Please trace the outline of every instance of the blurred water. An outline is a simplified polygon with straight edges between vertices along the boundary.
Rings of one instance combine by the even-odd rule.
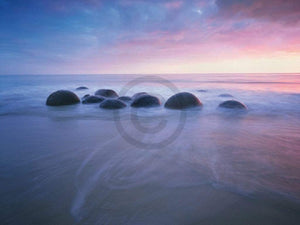
[[[173,94],[161,79],[165,79],[173,84],[181,91],[189,91],[197,95],[206,106],[203,111],[214,112],[216,107],[221,101],[227,99],[218,97],[219,94],[229,93],[236,99],[243,101],[255,112],[261,112],[267,114],[276,112],[289,114],[292,113],[298,114],[300,110],[298,105],[300,96],[300,74],[220,74],[204,74],[196,75],[188,74],[186,75],[171,75],[145,76],[146,82],[134,86],[127,94],[130,95],[140,91],[146,91],[160,96],[164,100]],[[95,92],[98,88],[110,88],[119,92],[125,87],[127,83],[139,77],[142,78],[142,75],[69,75],[36,76],[38,75],[26,76],[0,76],[0,115],[11,113],[48,115],[51,109],[44,107],[45,100],[50,93],[59,89],[66,89],[74,91],[81,97],[86,94]],[[90,115],[94,115],[93,107],[77,107],[76,109],[67,113],[74,113],[74,116]],[[76,87],[84,85],[88,86],[90,90],[80,91],[75,91]],[[208,92],[200,92],[204,90]]]
[[[135,110],[128,107],[117,112],[118,117],[127,134],[144,144],[159,143],[169,137],[180,123],[184,125],[179,135],[167,145],[160,145],[150,149],[144,148],[126,139],[116,125],[116,114],[110,111],[100,109],[98,105],[79,105],[62,107],[45,107],[45,100],[50,93],[59,89],[69,89],[81,97],[100,88],[111,88],[119,92],[131,81],[142,76],[136,75],[108,75],[22,76],[0,76],[0,138],[1,142],[0,159],[0,188],[1,224],[265,224],[299,224],[300,178],[300,105],[300,74],[213,74],[195,75],[163,75],[145,78],[146,83],[138,84],[127,94],[131,95],[139,91],[146,91],[160,97],[163,102],[174,93],[166,86],[167,81],[171,82],[181,91],[188,91],[197,95],[204,105],[203,109],[185,111],[186,120],[180,120],[181,112],[160,108]],[[218,97],[225,93],[230,94],[247,105],[249,109],[247,113],[225,111],[217,109],[218,104],[228,98]],[[154,127],[163,119],[167,122],[163,129],[148,133],[137,129],[136,124],[149,128]],[[76,91],[76,87],[84,85],[90,90]]]

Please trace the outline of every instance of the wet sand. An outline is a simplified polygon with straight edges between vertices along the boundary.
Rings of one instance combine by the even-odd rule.
[[[291,224],[300,224],[299,190],[297,182],[299,169],[296,163],[297,155],[292,156],[292,148],[299,140],[295,137],[289,137],[289,144],[282,140],[283,136],[272,143],[273,154],[265,147],[271,144],[271,137],[264,136],[262,140],[259,132],[255,135],[255,123],[252,118],[251,126],[242,119],[236,127],[231,121],[231,129],[226,124],[205,118],[198,114],[191,116],[179,138],[169,145],[160,149],[141,149],[129,143],[120,135],[113,120],[68,117],[6,116],[0,116],[1,149],[0,166],[1,178],[0,199],[2,224],[155,224]],[[278,143],[285,143],[286,154],[279,151]],[[227,138],[236,132],[239,143]],[[202,127],[195,125],[195,118],[202,122]],[[282,176],[289,172],[289,177]]]

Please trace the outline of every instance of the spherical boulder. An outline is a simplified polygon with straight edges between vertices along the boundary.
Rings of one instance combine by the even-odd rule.
[[[79,86],[81,87],[77,87],[76,90],[87,90],[88,88],[84,86]]]
[[[83,100],[88,97],[92,95],[89,94],[84,95],[81,99]]]
[[[143,94],[138,97],[135,98],[131,104],[131,106],[136,108],[143,107],[156,107],[161,105],[161,103],[159,99],[157,97],[146,94]]]
[[[101,96],[97,96],[89,95],[88,97],[87,95],[84,99],[83,97],[82,104],[88,104],[99,103],[105,100],[105,98]]]
[[[247,109],[247,106],[244,104],[238,101],[234,100],[227,100],[229,101],[225,101],[220,104],[219,105],[220,108],[235,109]]]
[[[104,100],[104,101],[100,103],[99,107],[105,109],[120,109],[126,107],[126,104],[123,102],[119,100],[115,99],[108,99]]]
[[[128,102],[132,100],[132,98],[128,96],[122,96],[117,99],[125,102]]]
[[[189,108],[202,106],[202,104],[200,100],[194,95],[190,93],[186,92],[180,92],[182,93],[178,93],[170,97],[165,104],[165,107],[171,109],[184,109]]]
[[[148,95],[148,93],[146,92],[139,92],[135,94],[132,96],[132,99],[135,99],[141,96],[142,95]]]
[[[119,97],[117,93],[113,90],[109,89],[100,89],[96,91],[95,94],[96,95],[102,96],[104,97],[115,98]]]
[[[230,98],[234,97],[230,94],[224,93],[226,94],[220,94],[219,97],[226,97]]]
[[[59,106],[76,104],[80,102],[80,101],[77,95],[70,91],[66,90],[59,90],[55,92],[54,92],[48,96],[46,103],[46,105],[51,106]]]

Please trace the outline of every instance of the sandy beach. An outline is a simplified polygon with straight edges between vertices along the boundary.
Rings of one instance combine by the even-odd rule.
[[[26,78],[15,87],[10,86],[18,77],[6,79],[0,95],[2,99],[0,122],[1,143],[0,160],[1,179],[2,183],[0,190],[1,220],[3,224],[174,224],[298,224],[300,220],[299,213],[299,133],[300,121],[298,115],[300,109],[297,104],[300,96],[292,88],[286,93],[276,91],[277,84],[274,80],[262,85],[274,91],[251,90],[252,78],[248,78],[249,89],[240,89],[240,85],[226,83],[221,89],[211,88],[218,84],[220,77],[215,77],[213,82],[195,83],[182,90],[194,93],[203,103],[203,109],[184,111],[185,119],[181,120],[182,111],[168,110],[163,107],[143,109],[133,109],[129,107],[119,110],[117,115],[124,130],[118,129],[115,111],[100,109],[98,104],[51,107],[45,105],[46,96],[56,89],[50,78],[38,76],[34,85]],[[249,107],[248,113],[240,113],[218,110],[217,106],[223,99],[220,93],[230,93]],[[127,82],[98,76],[88,85],[90,89],[85,91],[75,91],[80,97],[99,87],[103,83],[119,92]],[[159,94],[166,100],[171,93],[159,83],[138,85],[133,92],[142,90],[151,91],[156,86]],[[152,143],[161,143],[171,135],[180,123],[184,123],[179,135],[175,139],[160,147],[153,147]],[[75,89],[83,78],[78,77],[76,82],[65,77],[60,80],[59,85]],[[167,120],[163,129],[148,133],[136,126],[152,129],[156,127],[160,120]],[[186,81],[169,78],[181,91]],[[135,142],[126,139],[127,135],[144,144],[144,148]],[[290,84],[281,83],[287,90]],[[11,93],[16,97],[12,104]],[[200,87],[208,91],[199,92]],[[300,75],[292,75],[294,80]],[[275,105],[273,99],[279,100]]]

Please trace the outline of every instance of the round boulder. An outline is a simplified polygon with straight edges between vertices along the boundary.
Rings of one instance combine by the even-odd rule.
[[[108,99],[104,100],[104,101],[100,103],[99,107],[101,108],[108,109],[120,109],[126,107],[126,104],[123,102],[119,100],[115,99]]]
[[[161,105],[161,103],[159,99],[157,97],[146,94],[141,94],[140,96],[135,98],[131,105],[131,106],[136,108],[143,107],[156,107]]]
[[[88,88],[84,86],[79,86],[81,87],[77,87],[76,90],[87,90]]]
[[[224,93],[226,94],[220,94],[219,97],[226,97],[230,98],[234,97],[230,94]]]
[[[132,96],[132,99],[135,99],[141,96],[142,95],[148,95],[148,93],[146,92],[139,92],[135,94]]]
[[[82,104],[88,104],[99,103],[105,100],[105,98],[101,96],[96,96],[91,95],[84,97],[82,101]]]
[[[83,96],[82,99],[83,100],[88,97],[92,95],[89,94],[87,94]]]
[[[47,99],[46,104],[46,105],[51,106],[59,106],[76,104],[80,102],[80,101],[77,95],[70,91],[66,90],[59,90],[55,92],[51,93]]]
[[[240,102],[235,100],[227,100],[229,101],[225,101],[220,104],[219,107],[223,108],[234,109],[247,109],[247,106]]]
[[[104,96],[102,97],[117,98],[118,96],[118,95],[114,90],[108,89],[100,89],[96,91],[95,94],[95,95]]]
[[[125,102],[128,102],[132,100],[132,98],[128,96],[122,96],[117,99]]]
[[[170,97],[165,104],[165,107],[171,109],[184,109],[189,108],[202,106],[202,104],[200,100],[194,95],[190,93],[186,92],[180,92],[182,93],[178,93]]]

